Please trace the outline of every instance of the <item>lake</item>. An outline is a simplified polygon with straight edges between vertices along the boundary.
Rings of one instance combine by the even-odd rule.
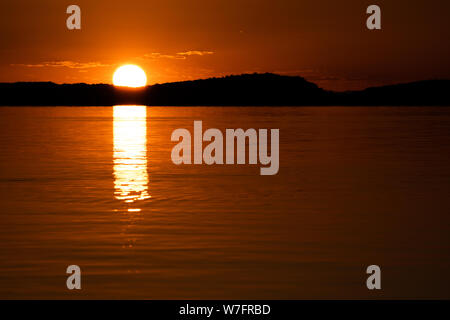
[[[450,108],[405,107],[170,107],[117,106],[113,107],[0,107],[0,299],[88,298],[139,299],[328,299],[450,298]],[[193,130],[193,120],[202,120],[204,128],[280,128],[280,166],[277,176],[260,176],[260,165],[174,165],[171,160],[171,133],[178,128]],[[373,264],[381,266],[383,290],[368,290],[366,268]],[[79,265],[82,273],[82,290],[68,290],[66,268],[70,265]]]

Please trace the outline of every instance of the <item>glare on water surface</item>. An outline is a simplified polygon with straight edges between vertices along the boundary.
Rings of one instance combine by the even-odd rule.
[[[146,106],[132,106],[123,105],[119,106],[114,106],[113,115],[114,119],[113,123],[114,131],[114,176],[115,198],[131,204],[141,200],[149,199],[148,186],[149,179],[147,169],[147,149],[146,145],[147,141],[146,122]],[[128,211],[139,211],[136,207]]]

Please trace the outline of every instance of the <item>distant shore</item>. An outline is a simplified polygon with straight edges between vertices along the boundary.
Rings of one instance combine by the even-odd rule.
[[[299,76],[286,76],[267,73],[263,74],[251,74],[235,75],[218,78],[150,85],[142,88],[131,88],[117,87],[107,84],[57,84],[50,82],[32,82],[0,83],[0,106],[109,106],[123,104],[133,104],[155,106],[450,106],[450,80],[428,80],[409,83],[369,88],[359,91],[337,92],[325,90]]]

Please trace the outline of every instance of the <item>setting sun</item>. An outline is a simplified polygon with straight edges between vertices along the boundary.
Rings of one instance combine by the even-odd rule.
[[[147,82],[147,78],[145,73],[143,69],[138,66],[129,64],[131,65],[124,65],[120,67],[114,72],[113,79],[113,84],[116,86],[137,87],[141,87],[145,86]]]

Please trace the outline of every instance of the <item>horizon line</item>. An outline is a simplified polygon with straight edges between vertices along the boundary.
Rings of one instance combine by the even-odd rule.
[[[216,77],[202,78],[187,80],[176,81],[160,83],[155,83],[139,87],[116,86],[112,83],[88,83],[84,82],[62,83],[55,82],[50,80],[46,81],[24,81],[4,82],[0,82],[0,85],[5,84],[36,84],[40,83],[43,84],[66,85],[93,85],[91,86],[100,85],[109,86],[120,89],[129,90],[140,90],[148,88],[153,86],[160,85],[183,83],[199,81],[215,80],[220,79],[224,79],[228,77],[237,77],[257,75],[268,75],[277,76],[283,78],[300,78],[310,83],[315,84],[319,88],[325,91],[330,92],[342,92],[340,93],[349,92],[354,92],[363,91],[372,88],[378,88],[410,84],[425,82],[438,81],[450,81],[450,78],[430,78],[426,79],[409,81],[405,82],[397,82],[390,84],[378,85],[365,87],[361,89],[357,90],[330,90],[322,88],[318,84],[313,81],[308,80],[304,77],[300,75],[285,75],[276,73],[268,72],[259,73],[258,71],[253,73],[232,74]]]

